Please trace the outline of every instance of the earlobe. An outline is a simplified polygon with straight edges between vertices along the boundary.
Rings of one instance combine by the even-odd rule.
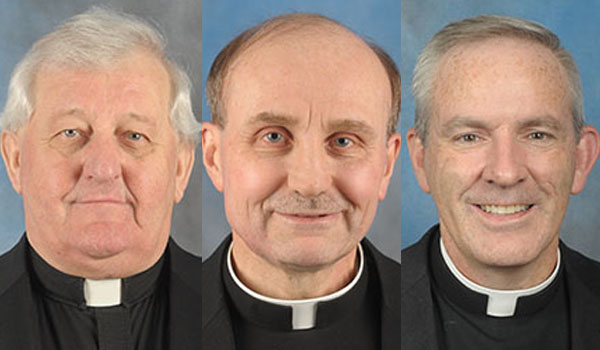
[[[571,189],[571,194],[576,194],[582,191],[585,186],[586,181],[596,162],[600,153],[600,140],[598,132],[594,127],[587,125],[582,128],[580,140],[576,148],[575,169],[573,183]]]
[[[379,200],[383,200],[385,198],[391,177],[392,177],[395,163],[398,156],[401,145],[401,135],[397,133],[392,134],[387,141],[386,160],[386,165],[384,171],[384,175],[380,187],[378,196]]]
[[[202,125],[202,143],[203,161],[205,168],[215,187],[220,192],[224,191],[223,190],[220,141],[222,130],[220,126],[211,122],[204,122]]]
[[[194,163],[195,159],[195,148],[193,144],[186,143],[184,142],[180,142],[179,146],[177,164],[176,180],[175,203],[178,203],[183,197],[186,188],[190,178]]]
[[[423,191],[430,194],[430,187],[429,187],[424,166],[425,162],[425,147],[421,139],[417,134],[415,129],[411,128],[407,134],[407,144],[411,161],[414,171],[415,175],[420,186]]]
[[[1,145],[2,155],[9,178],[15,191],[20,194],[22,193],[22,188],[20,182],[21,153],[19,136],[15,132],[7,131],[3,131],[1,135]]]

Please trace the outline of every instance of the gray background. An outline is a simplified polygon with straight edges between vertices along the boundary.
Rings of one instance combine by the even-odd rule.
[[[399,66],[400,55],[400,0],[344,0],[273,0],[251,1],[220,0],[218,1],[205,1],[203,9],[203,82],[205,82],[211,64],[220,50],[239,33],[265,19],[282,13],[293,12],[316,12],[340,21],[362,36],[370,39],[384,48],[394,59]],[[377,215],[368,236],[377,247],[389,256],[399,261],[401,245],[400,238],[400,165],[398,161],[385,201],[380,204]],[[216,191],[207,175],[203,171],[203,220],[202,224],[203,240],[202,256],[207,257],[230,231],[224,213],[222,195]],[[203,95],[203,120],[210,120],[209,110]]]
[[[198,84],[193,92],[192,100],[196,116],[200,121],[201,67],[201,0],[195,0],[116,0],[112,1],[60,0],[47,1],[22,0],[18,1],[1,1],[0,6],[0,104],[4,106],[9,79],[13,68],[31,46],[35,40],[69,17],[85,11],[92,5],[106,5],[114,9],[137,15],[158,26],[167,39],[169,53],[188,73],[192,81]],[[176,206],[172,228],[172,236],[187,250],[198,255],[201,253],[201,181],[200,172],[201,162],[197,160],[190,182],[183,200]],[[18,241],[25,229],[21,197],[15,193],[11,186],[3,162],[0,166],[0,253],[9,249]]]
[[[410,89],[413,69],[417,56],[430,38],[434,34],[449,22],[472,16],[483,14],[498,14],[521,17],[536,21],[546,26],[558,35],[565,47],[571,52],[578,64],[582,78],[586,119],[587,123],[600,129],[600,46],[598,40],[600,36],[600,1],[526,0],[496,1],[466,0],[444,1],[422,0],[407,0],[402,2],[402,74],[403,78],[401,130],[404,136],[413,123],[414,115],[414,102]],[[586,187],[582,193],[572,197],[561,231],[561,238],[572,247],[600,261],[600,205],[596,204],[600,196],[600,165],[597,163],[588,180]],[[438,221],[437,211],[431,197],[423,193],[417,184],[408,155],[407,148],[403,147],[401,153],[402,175],[402,202],[406,204],[402,208],[402,222],[403,248],[413,243],[432,225]]]

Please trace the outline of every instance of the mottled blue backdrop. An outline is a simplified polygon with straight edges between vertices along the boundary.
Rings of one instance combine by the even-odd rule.
[[[221,1],[205,1],[203,5],[203,49],[202,70],[203,82],[205,82],[211,63],[222,48],[240,32],[263,20],[276,15],[289,12],[314,12],[322,14],[344,23],[360,35],[370,39],[382,46],[400,65],[400,1],[392,0],[345,0],[285,0],[247,1],[223,0]],[[368,236],[380,249],[398,261],[400,257],[400,180],[398,163],[385,201],[380,205],[378,214]],[[207,257],[230,230],[224,215],[222,195],[215,190],[207,175],[203,171],[203,220],[202,224],[203,240],[203,256]],[[203,120],[209,120],[211,116],[203,94]]]
[[[402,68],[403,82],[401,127],[403,136],[413,124],[414,116],[414,102],[410,89],[412,73],[417,56],[430,38],[447,23],[468,17],[484,14],[496,14],[520,17],[536,21],[546,26],[559,36],[563,44],[573,55],[579,66],[584,92],[585,112],[588,123],[600,129],[600,46],[597,41],[600,36],[600,1],[565,1],[561,0],[539,1],[535,0],[499,1],[466,0],[444,1],[420,0],[404,0],[402,6]],[[600,196],[600,167],[597,163],[582,194],[572,197],[561,232],[561,236],[570,246],[600,261],[600,206],[597,201]],[[439,220],[432,198],[421,191],[416,181],[408,155],[407,149],[404,143],[401,154],[402,174],[402,247],[412,244],[432,225]]]

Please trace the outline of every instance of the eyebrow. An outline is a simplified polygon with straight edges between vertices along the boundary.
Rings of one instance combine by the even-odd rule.
[[[465,128],[482,129],[491,129],[490,125],[484,121],[479,120],[472,117],[458,116],[453,118],[449,121],[441,125],[442,130],[442,134],[452,134],[457,129]],[[548,115],[544,115],[542,116],[537,116],[518,121],[518,127],[519,129],[535,127],[546,127],[555,131],[560,131],[563,127],[560,121],[555,117]]]
[[[127,113],[127,116],[134,120],[153,126],[157,125],[156,124],[156,120],[153,120],[143,115],[138,114],[134,113]]]
[[[548,115],[544,116],[536,117],[529,119],[525,120],[519,123],[520,128],[542,127],[546,127],[554,131],[559,131],[563,129],[563,126],[559,120],[552,116]]]
[[[61,117],[70,116],[82,117],[86,115],[86,114],[82,109],[78,108],[73,108],[69,109],[62,109],[52,115],[51,118],[53,119]],[[156,121],[149,118],[143,115],[131,112],[124,114],[128,117],[135,120],[152,126],[156,125]]]
[[[476,119],[472,117],[457,116],[441,125],[442,134],[447,135],[452,134],[455,130],[464,128],[481,129],[487,129],[488,125],[483,121]]]
[[[252,125],[255,124],[267,124],[271,125],[292,126],[299,124],[299,119],[292,116],[277,114],[270,112],[262,112],[254,116],[253,116],[246,121],[246,124]]]
[[[341,131],[360,134],[364,135],[367,137],[375,137],[376,133],[373,127],[364,122],[359,120],[347,119],[343,119],[341,120],[335,120],[328,123],[327,127],[328,131]]]

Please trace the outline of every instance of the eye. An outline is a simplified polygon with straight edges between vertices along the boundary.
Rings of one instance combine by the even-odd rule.
[[[271,143],[279,143],[283,141],[284,140],[284,136],[280,133],[276,132],[268,132],[264,137],[265,140]]]
[[[464,134],[459,137],[459,141],[461,141],[465,143],[473,143],[477,141],[478,141],[478,139],[477,135],[473,134]]]
[[[353,142],[350,138],[344,137],[338,137],[333,140],[334,145],[337,147],[342,148],[346,148],[352,145],[353,143]]]
[[[127,139],[128,139],[132,141],[138,141],[142,139],[143,137],[144,136],[140,133],[134,132],[130,132],[126,135]]]
[[[548,138],[548,136],[545,132],[537,131],[529,134],[529,138],[533,140],[537,140],[540,141],[544,140]]]
[[[79,135],[79,131],[75,129],[67,129],[63,131],[62,130],[62,134],[68,138],[73,138]]]

